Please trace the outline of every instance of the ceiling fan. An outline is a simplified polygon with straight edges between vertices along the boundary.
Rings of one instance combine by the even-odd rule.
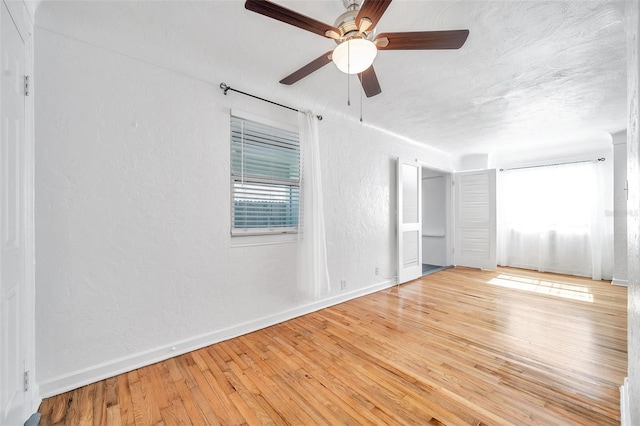
[[[280,83],[290,85],[298,81],[332,61],[343,72],[350,74],[357,74],[367,97],[375,96],[382,91],[372,64],[379,50],[415,50],[458,49],[464,44],[469,34],[468,30],[406,32],[382,33],[376,34],[375,27],[392,0],[366,0],[360,5],[361,0],[342,0],[347,10],[337,18],[334,25],[329,25],[306,16],[267,0],[246,0],[245,8],[252,11],[334,40],[338,44],[336,48],[327,52],[281,80]]]

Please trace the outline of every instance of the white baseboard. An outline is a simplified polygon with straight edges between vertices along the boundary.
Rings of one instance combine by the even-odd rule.
[[[362,296],[386,289],[396,284],[394,280],[389,280],[349,292],[342,293],[320,301],[310,303],[285,311],[216,331],[208,333],[109,361],[87,368],[49,379],[39,383],[39,397],[45,398],[60,394],[86,385],[180,355],[226,340],[264,328]]]
[[[627,287],[628,285],[628,281],[614,278],[611,283],[613,285],[619,286],[623,286]]]
[[[624,378],[624,384],[620,388],[620,402],[621,422],[621,426],[631,426],[629,398],[627,390],[628,390],[628,378]]]

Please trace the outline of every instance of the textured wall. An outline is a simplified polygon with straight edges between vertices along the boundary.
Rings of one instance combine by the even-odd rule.
[[[245,249],[229,249],[229,176],[228,109],[215,104],[220,95],[213,86],[55,35],[40,35],[37,39],[36,164],[37,304],[39,377],[49,377],[239,322],[285,307],[295,275],[287,260],[295,254],[292,246],[254,248],[246,262],[253,267],[242,267]],[[277,250],[279,257],[268,255]]]
[[[42,29],[36,29],[36,130],[37,380],[50,390],[67,376],[208,333],[283,312],[302,304],[294,298],[296,270],[294,244],[241,246],[229,236],[229,108],[239,108],[282,121],[295,121],[295,114],[237,95],[223,96],[215,82],[206,82]],[[377,265],[386,276],[395,274],[395,157],[405,155],[448,170],[454,167],[448,156],[433,150],[412,146],[394,136],[327,113],[320,125],[322,169],[324,175],[328,260],[335,294],[340,292],[339,280],[344,279],[350,291],[382,281],[373,274]]]
[[[628,0],[626,4],[627,20],[628,82],[628,106],[627,149],[627,177],[629,184],[629,197],[627,205],[628,262],[628,398],[630,405],[628,425],[640,425],[640,419],[640,134],[639,127],[640,121],[639,90],[640,60],[639,62],[640,42],[639,34],[640,20],[638,1]]]
[[[613,143],[614,181],[613,187],[614,203],[614,272],[613,277],[616,284],[626,284],[627,278],[627,201],[626,178],[627,157],[626,152],[627,148],[626,141],[627,136],[626,131],[612,135]]]

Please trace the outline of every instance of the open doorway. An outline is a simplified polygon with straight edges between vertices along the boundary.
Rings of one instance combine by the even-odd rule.
[[[453,264],[452,253],[452,206],[451,192],[452,182],[450,173],[428,168],[422,168],[422,275],[427,275],[449,267]]]

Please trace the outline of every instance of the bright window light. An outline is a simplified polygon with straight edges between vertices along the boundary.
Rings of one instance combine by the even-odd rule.
[[[505,181],[503,190],[505,206],[505,216],[511,227],[526,231],[541,231],[550,229],[572,233],[584,233],[590,229],[596,186],[592,164],[577,164],[567,166],[538,168],[510,171],[508,177]]]
[[[520,268],[590,277],[599,280],[609,276],[612,268],[612,219],[607,214],[606,186],[605,172],[600,164],[593,162],[537,167],[506,171],[500,174],[498,182],[497,258],[500,265]]]

